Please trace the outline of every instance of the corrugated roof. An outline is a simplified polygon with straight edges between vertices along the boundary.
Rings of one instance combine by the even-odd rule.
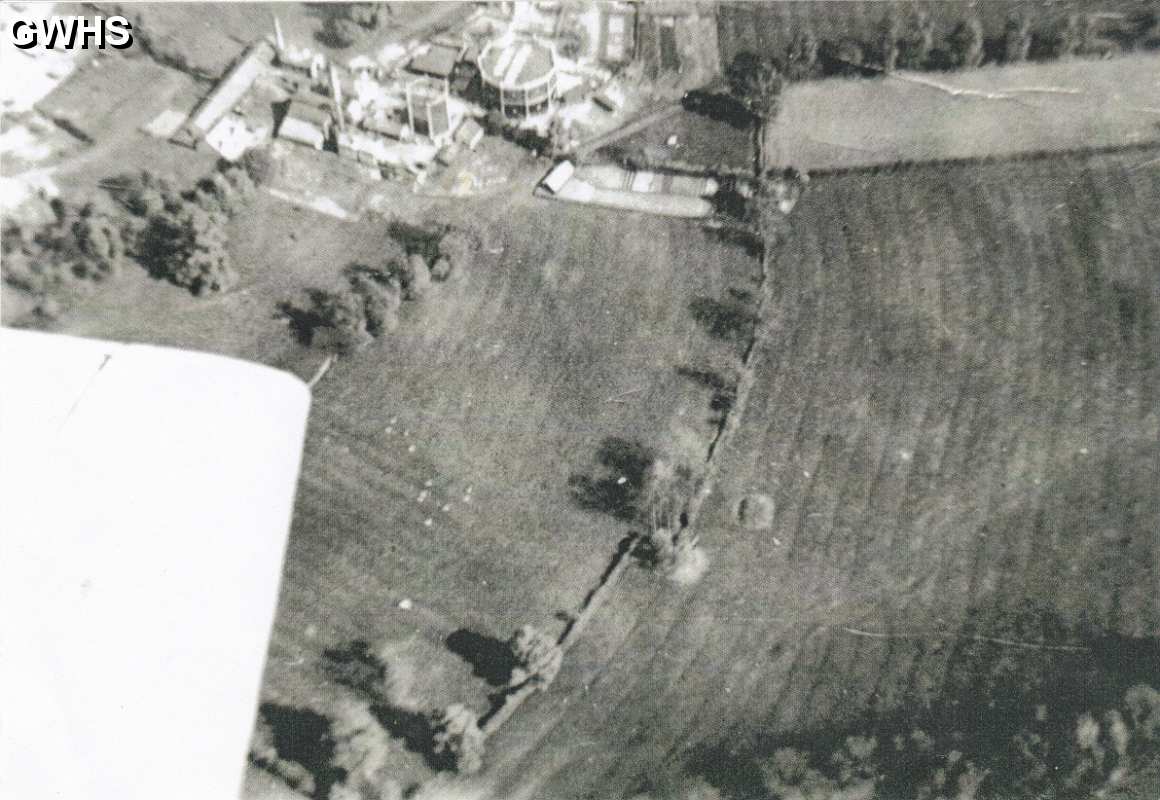
[[[427,52],[414,58],[408,65],[409,70],[418,73],[447,79],[452,73],[459,58],[459,49],[441,45],[433,45]]]
[[[322,129],[331,124],[332,116],[330,112],[324,108],[302,100],[292,100],[288,108],[286,116],[287,121],[292,118],[308,122]]]

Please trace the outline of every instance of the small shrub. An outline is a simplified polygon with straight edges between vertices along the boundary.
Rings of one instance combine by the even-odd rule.
[[[688,586],[697,583],[704,575],[709,565],[709,560],[704,551],[693,541],[687,538],[683,538],[675,544],[673,552],[673,560],[668,572],[669,579],[680,585]]]
[[[430,272],[431,279],[437,282],[444,282],[448,280],[452,274],[452,268],[451,261],[445,257],[439,257],[431,267]]]
[[[139,248],[146,265],[155,276],[163,277],[197,295],[224,291],[236,284],[238,277],[226,248],[227,240],[224,215],[207,211],[189,203],[179,216],[164,212],[151,218],[143,236],[143,245]]]
[[[404,287],[406,299],[420,301],[426,298],[430,291],[432,282],[431,273],[426,261],[419,253],[412,253],[407,257]]]
[[[472,235],[460,230],[451,230],[443,236],[439,243],[438,252],[441,259],[447,260],[449,273],[456,273],[463,274],[468,267],[474,255],[479,249],[478,243]]]
[[[264,186],[270,184],[276,177],[278,165],[268,148],[252,148],[246,151],[242,157],[241,164],[255,186]]]
[[[335,350],[341,353],[357,351],[369,343],[371,337],[367,330],[364,301],[351,291],[335,291],[315,290],[311,295],[313,326],[310,340],[312,345]]]
[[[334,747],[330,765],[342,774],[348,786],[357,787],[376,784],[381,780],[390,746],[389,739],[384,729],[365,704],[347,699],[336,708],[332,721],[331,734]]]
[[[459,773],[468,775],[477,773],[482,767],[485,748],[485,737],[478,725],[478,720],[475,713],[462,704],[453,704],[432,716],[433,740],[433,752],[450,760]]]
[[[402,300],[402,294],[398,282],[390,279],[378,280],[362,273],[351,276],[351,289],[354,294],[362,299],[365,328],[368,334],[376,338],[395,330],[398,325],[398,314]]]
[[[1005,26],[1003,42],[1003,54],[1004,62],[1009,64],[1023,62],[1027,60],[1030,53],[1032,42],[1032,36],[1029,18],[1025,15],[1017,15],[1008,20]]]
[[[529,625],[525,625],[514,633],[509,643],[516,665],[512,671],[510,683],[513,687],[525,685],[530,685],[541,691],[551,685],[559,671],[564,653],[555,639]]]

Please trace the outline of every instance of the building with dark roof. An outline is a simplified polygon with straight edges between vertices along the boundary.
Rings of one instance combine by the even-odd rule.
[[[434,44],[428,50],[412,59],[407,66],[408,70],[417,74],[445,81],[449,81],[459,61],[462,49],[443,44]]]

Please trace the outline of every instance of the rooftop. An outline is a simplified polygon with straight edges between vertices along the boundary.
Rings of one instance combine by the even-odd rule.
[[[432,46],[424,53],[417,56],[411,60],[407,67],[410,71],[439,78],[449,78],[459,60],[460,49],[438,44]]]
[[[482,75],[487,82],[505,89],[518,89],[541,82],[553,72],[555,64],[554,53],[549,46],[536,41],[518,40],[507,44],[493,43],[486,48],[481,56],[479,64]]]

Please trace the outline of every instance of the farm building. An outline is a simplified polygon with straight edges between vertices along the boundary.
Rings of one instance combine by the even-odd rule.
[[[533,39],[518,39],[508,42],[494,41],[482,51],[478,62],[486,102],[497,107],[505,114],[511,113],[526,116],[549,107],[556,94],[557,84],[556,56],[551,45]]]
[[[278,135],[283,138],[321,150],[330,137],[334,119],[328,110],[305,100],[298,99],[291,101],[279,128]]]

